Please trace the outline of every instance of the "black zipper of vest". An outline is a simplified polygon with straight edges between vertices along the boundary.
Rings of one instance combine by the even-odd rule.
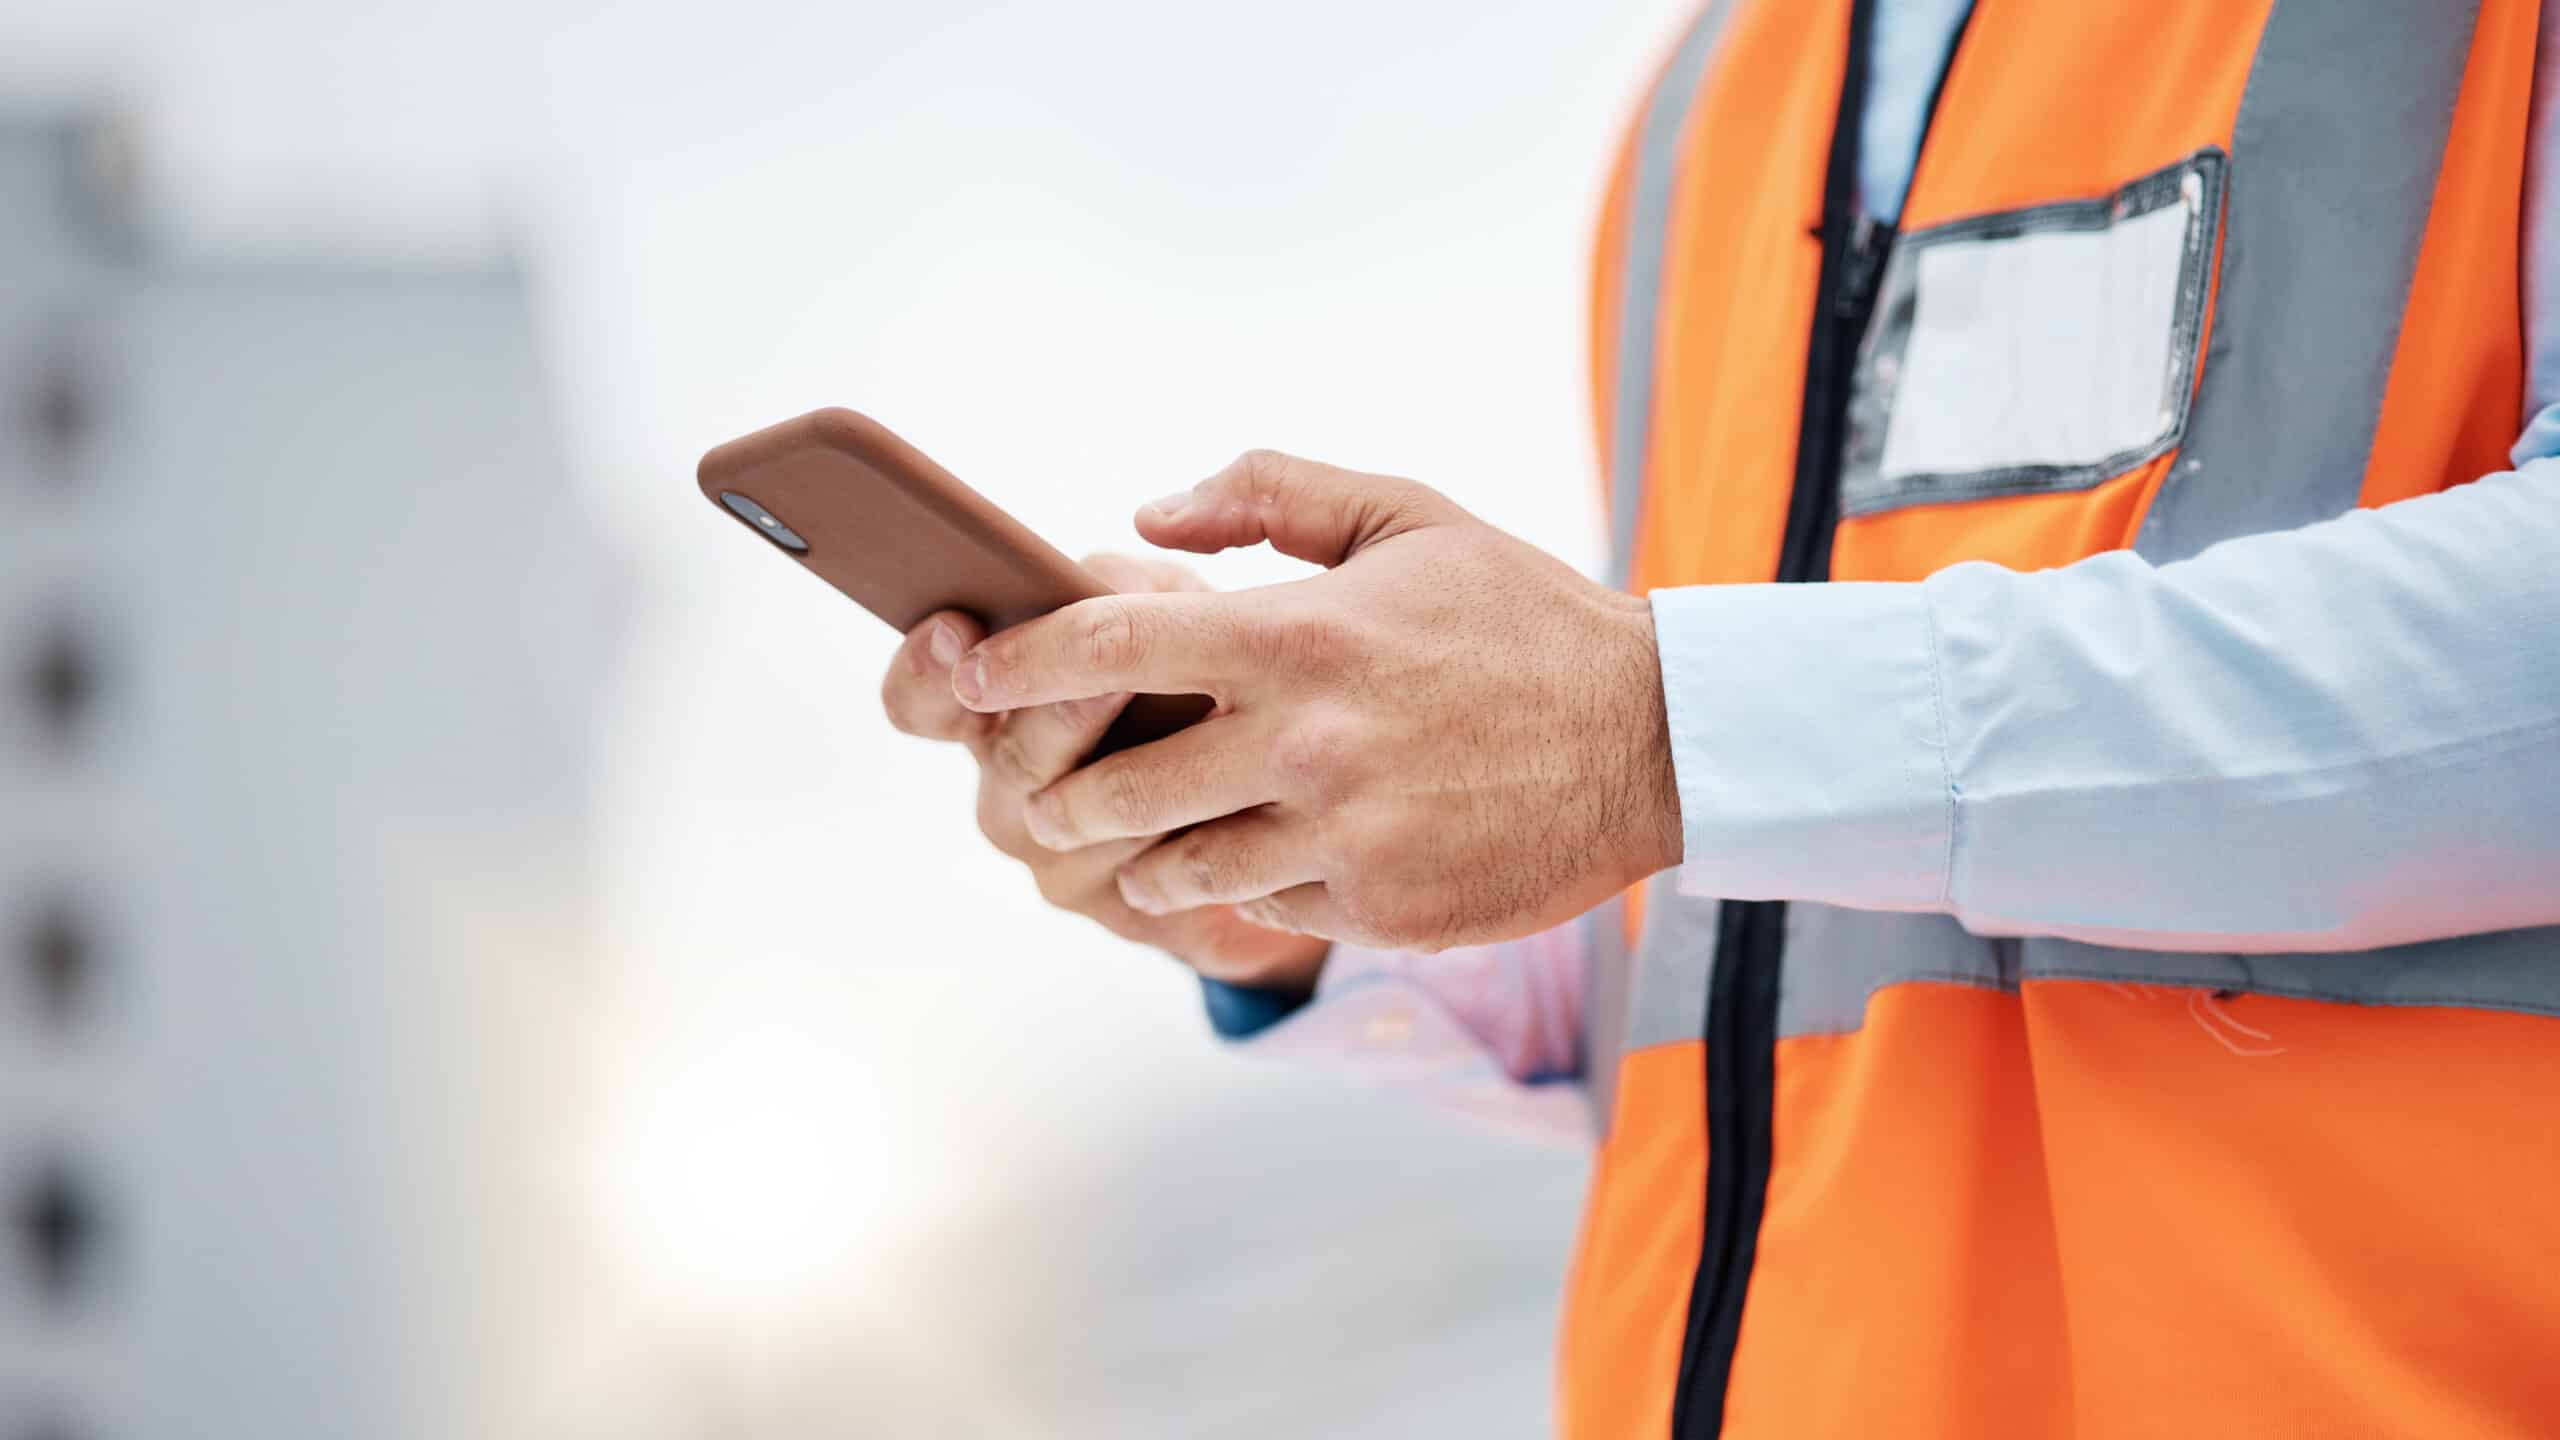
[[[1763,1214],[1771,1157],[1775,1052],[1786,907],[1783,902],[1725,902],[1720,909],[1715,965],[1704,1022],[1708,1156],[1703,1245],[1692,1288],[1673,1412],[1673,1440],[1712,1440],[1721,1431],[1731,1368]],[[1776,580],[1817,583],[1828,578],[1845,425],[1857,349],[1871,312],[1895,231],[1858,212],[1859,130],[1864,107],[1875,0],[1853,0],[1847,60],[1826,171],[1821,265],[1811,331],[1795,473]]]

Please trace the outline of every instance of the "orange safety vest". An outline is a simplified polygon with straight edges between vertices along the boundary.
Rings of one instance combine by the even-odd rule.
[[[2560,1435],[2560,932],[2513,932],[2343,955],[2176,954],[1970,934],[1949,917],[1690,899],[1657,880],[1599,930],[1585,1053],[1605,1132],[1563,1320],[1559,1412],[1567,1436]],[[1944,77],[1897,235],[1854,218],[1854,28],[1871,0],[1714,0],[1655,85],[1616,168],[1597,247],[1594,374],[1622,580],[1637,588],[1780,579],[1917,580],[1960,560],[2052,567],[2120,546],[2172,562],[2226,537],[2299,525],[2498,472],[2521,421],[2520,203],[2537,37],[2535,0],[1978,0]]]

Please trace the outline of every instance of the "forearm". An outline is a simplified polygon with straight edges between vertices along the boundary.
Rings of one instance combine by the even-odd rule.
[[[2357,948],[2560,921],[2560,464],[2541,462],[2454,491],[2306,528],[2239,539],[2185,562],[2156,568],[2125,552],[2033,575],[1964,564],[1920,584],[1710,588],[1657,593],[1655,607],[1684,816],[1684,891],[1741,898],[1798,898],[1869,909],[1946,911],[1981,933],[2047,934],[2148,948],[2257,951]]]

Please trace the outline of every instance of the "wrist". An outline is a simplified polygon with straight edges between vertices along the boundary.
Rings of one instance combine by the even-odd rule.
[[[1628,630],[1627,661],[1615,683],[1617,707],[1622,716],[1622,808],[1619,826],[1628,855],[1624,879],[1630,884],[1681,863],[1684,852],[1682,815],[1653,610],[1647,597],[1614,595]]]

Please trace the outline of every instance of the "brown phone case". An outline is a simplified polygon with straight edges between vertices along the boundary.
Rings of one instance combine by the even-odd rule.
[[[697,471],[704,498],[903,634],[940,609],[957,609],[975,616],[993,633],[1081,600],[1112,593],[1099,579],[876,421],[848,409],[827,407],[717,446],[703,457]],[[1208,713],[1207,697],[1138,695],[1096,749],[1098,755],[1169,734]]]

